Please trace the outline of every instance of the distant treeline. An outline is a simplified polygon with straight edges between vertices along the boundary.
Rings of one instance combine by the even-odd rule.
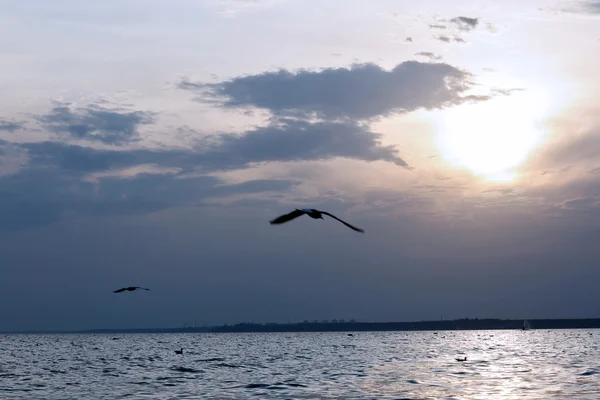
[[[136,329],[99,329],[76,331],[8,331],[0,332],[5,334],[18,333],[162,333],[201,333],[268,332],[343,332],[388,331],[435,331],[458,330],[513,330],[522,329],[525,321],[521,319],[517,320],[503,319],[477,319],[465,318],[465,319],[430,321],[404,322],[358,322],[351,320],[347,322],[343,320],[323,321],[307,321],[296,323],[250,323],[246,322],[230,325],[203,327],[160,328]],[[527,329],[585,329],[600,328],[600,317],[591,319],[533,319],[527,320]]]
[[[310,322],[287,324],[268,323],[268,324],[243,323],[208,328],[210,332],[305,332],[368,331],[433,331],[456,330],[480,330],[521,329],[524,324],[524,320],[478,319],[466,319],[439,321],[399,322],[340,322],[334,323]],[[527,320],[528,329],[571,329],[600,328],[600,318],[598,319],[553,319]]]
[[[343,332],[376,331],[434,331],[457,330],[515,330],[522,329],[525,320],[491,319],[473,319],[467,318],[463,319],[440,321],[396,322],[327,322],[307,321],[299,323],[240,323],[232,325],[227,325],[207,327],[195,327],[164,329],[152,329],[104,330],[82,331],[86,333],[174,333],[197,332],[219,333],[248,332]],[[527,328],[532,329],[581,329],[600,328],[600,318],[593,319],[541,319],[527,320]]]

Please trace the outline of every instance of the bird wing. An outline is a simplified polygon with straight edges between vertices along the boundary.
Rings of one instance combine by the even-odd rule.
[[[327,212],[321,211],[322,214],[326,215],[335,219],[342,223],[351,229],[352,229],[358,232],[364,233],[364,230],[360,228],[354,226],[350,224]]]
[[[305,214],[307,212],[300,210],[297,209],[287,214],[283,215],[280,216],[271,221],[270,220],[270,224],[281,224],[296,218],[300,216]]]
[[[145,290],[149,291],[151,289],[140,287],[135,287],[138,289]]]
[[[114,290],[113,293],[119,293],[124,291],[128,289],[125,288],[120,288],[122,289]]]

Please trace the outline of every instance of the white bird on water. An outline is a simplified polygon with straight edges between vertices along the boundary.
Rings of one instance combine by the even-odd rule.
[[[356,227],[346,222],[327,212],[314,209],[295,209],[295,210],[287,214],[278,217],[271,221],[270,220],[270,224],[281,224],[289,221],[305,214],[309,216],[314,219],[323,219],[323,215],[326,215],[337,220],[345,225],[351,229],[358,232],[364,233],[364,230]]]

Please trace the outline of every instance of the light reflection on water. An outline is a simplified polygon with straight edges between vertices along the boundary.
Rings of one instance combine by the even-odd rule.
[[[185,399],[204,398],[237,399],[249,398],[398,399],[598,399],[600,391],[600,330],[567,330],[553,331],[531,330],[526,332],[518,331],[386,332],[356,333],[351,337],[344,333],[180,334],[62,335],[0,335],[0,399],[77,399],[86,398]],[[175,354],[174,350],[184,347],[184,356]],[[457,363],[456,358],[465,356],[467,361]]]

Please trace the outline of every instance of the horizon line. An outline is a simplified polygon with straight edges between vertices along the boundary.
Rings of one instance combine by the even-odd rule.
[[[429,325],[433,324],[444,325],[460,322],[494,322],[514,323],[527,321],[531,324],[533,322],[560,322],[595,321],[600,329],[600,317],[572,318],[468,318],[407,321],[383,321],[373,322],[341,319],[325,320],[304,320],[300,322],[239,322],[231,324],[227,323],[218,325],[171,327],[167,328],[104,328],[76,329],[54,329],[2,330],[0,334],[74,334],[97,333],[181,333],[189,332],[206,333],[218,333],[237,332],[231,329],[243,327],[260,327],[267,328],[271,327],[318,326],[345,326],[350,329],[350,325],[370,326],[374,327],[388,325]],[[438,325],[437,329],[430,328],[421,330],[478,330],[477,328],[469,328],[445,329]],[[400,329],[387,329],[391,331],[419,330],[421,329]],[[502,328],[497,327],[488,329],[515,329],[512,327]],[[273,332],[268,330],[255,331],[258,332]],[[316,332],[324,332],[329,330],[320,330]],[[486,330],[486,328],[480,328],[479,330]],[[567,328],[553,328],[557,329],[569,329]]]

